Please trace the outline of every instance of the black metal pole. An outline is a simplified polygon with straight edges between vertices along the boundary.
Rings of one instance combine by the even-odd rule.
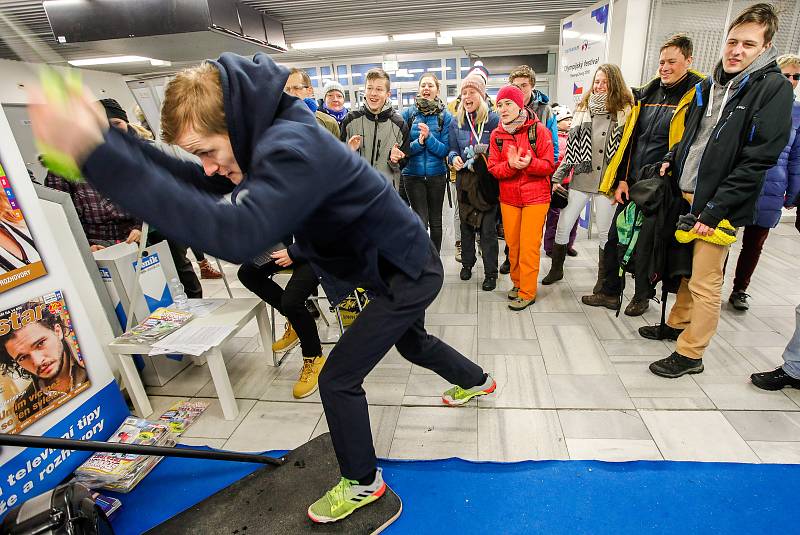
[[[281,459],[261,455],[244,453],[208,451],[183,448],[152,446],[77,440],[21,435],[0,434],[0,445],[23,447],[48,448],[67,450],[118,453],[172,457],[193,458],[266,464],[279,466],[285,462]]]

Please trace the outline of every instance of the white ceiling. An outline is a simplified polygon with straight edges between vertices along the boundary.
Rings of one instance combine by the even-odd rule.
[[[394,42],[364,47],[302,51],[293,50],[275,57],[283,63],[331,60],[338,57],[371,56],[386,54],[415,54],[458,50],[481,55],[533,52],[550,49],[558,45],[560,20],[592,4],[592,0],[374,0],[241,0],[246,4],[283,22],[287,43],[368,35],[430,32],[468,28],[545,25],[545,33],[506,37],[476,38],[455,38],[452,46],[438,47],[435,41],[415,42]],[[9,30],[0,16],[0,58],[33,61],[65,62],[69,60],[111,55],[111,51],[100,43],[60,44],[56,43],[40,0],[0,0],[0,13],[15,27]],[[130,75],[163,72],[165,69],[139,64],[127,64],[107,68],[112,71]],[[45,45],[37,53],[25,43],[26,37]],[[132,46],[127,55],[142,55]],[[182,65],[174,63],[170,71]],[[201,55],[196,61],[206,59]]]

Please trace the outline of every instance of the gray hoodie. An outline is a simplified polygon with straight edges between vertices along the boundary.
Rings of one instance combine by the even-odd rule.
[[[701,160],[714,129],[722,116],[722,112],[729,97],[735,93],[743,79],[748,75],[775,61],[778,55],[776,47],[772,46],[766,50],[745,69],[734,77],[726,84],[719,82],[724,73],[721,60],[714,69],[708,106],[698,127],[697,133],[686,158],[679,182],[680,189],[685,192],[693,193],[696,185]]]

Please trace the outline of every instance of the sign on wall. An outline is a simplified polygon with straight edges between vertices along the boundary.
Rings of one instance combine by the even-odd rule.
[[[591,88],[594,73],[599,65],[606,62],[608,33],[609,2],[605,1],[591,6],[561,21],[561,36],[559,54],[560,67],[558,77],[558,102],[574,110],[575,106]]]
[[[95,288],[70,271],[67,255],[80,255],[80,250],[71,235],[57,240],[55,232],[48,224],[42,205],[30,180],[4,112],[0,108],[0,163],[3,169],[0,218],[1,258],[28,262],[21,270],[31,270],[35,263],[43,267],[40,274],[0,288],[0,432],[88,440],[105,440],[129,413],[109,365],[105,344],[111,332],[103,336],[93,323],[90,309],[100,305]],[[0,518],[15,506],[56,486],[91,454],[86,452],[51,449],[4,447],[0,451]]]

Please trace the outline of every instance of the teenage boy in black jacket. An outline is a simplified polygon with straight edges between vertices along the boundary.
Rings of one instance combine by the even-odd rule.
[[[793,96],[791,85],[783,76],[775,61],[777,53],[771,42],[779,24],[774,9],[770,4],[756,4],[745,9],[730,25],[722,57],[710,78],[700,83],[693,103],[688,112],[685,131],[680,143],[668,154],[662,167],[662,174],[669,170],[676,177],[697,221],[692,230],[698,237],[694,242],[691,278],[683,281],[664,330],[664,338],[677,339],[676,350],[669,357],[652,363],[649,368],[654,374],[671,378],[704,371],[702,356],[717,328],[720,313],[724,263],[729,247],[703,241],[700,237],[711,236],[719,223],[725,218],[736,228],[752,223],[757,200],[761,191],[766,171],[774,165],[789,137]],[[658,339],[660,329],[658,325],[638,329],[644,338]]]
[[[641,168],[661,161],[673,143],[680,139],[678,124],[684,117],[697,83],[703,79],[702,75],[690,69],[693,58],[693,44],[690,38],[684,34],[677,34],[668,39],[660,49],[659,76],[644,86],[633,90],[636,104],[625,128],[632,131],[628,142],[624,134],[619,150],[623,150],[623,159],[618,167],[615,200],[619,205],[612,222],[607,243],[604,249],[600,290],[582,297],[582,302],[588,306],[603,307],[616,310],[622,289],[622,278],[619,274],[619,240],[616,224],[617,217],[625,208],[629,200],[629,189],[639,177]],[[627,316],[640,316],[647,311],[654,290],[649,280],[648,263],[640,260],[636,264],[635,295],[625,310]]]
[[[162,138],[200,157],[202,165],[178,161],[108,126],[105,116],[93,107],[88,95],[72,94],[66,106],[47,104],[29,108],[36,138],[79,162],[85,177],[112,200],[181,241],[237,263],[251,260],[291,233],[296,237],[294,247],[311,264],[334,303],[358,286],[372,290],[375,296],[332,350],[319,379],[319,390],[341,472],[341,481],[307,509],[314,522],[335,522],[381,497],[387,491],[374,452],[363,380],[393,345],[407,360],[435,372],[456,385],[443,395],[444,404],[457,405],[495,390],[495,382],[477,365],[425,330],[423,315],[442,287],[444,276],[440,258],[418,217],[404,204],[390,183],[365,161],[322,128],[304,102],[283,92],[289,72],[262,53],[250,58],[227,54],[177,74],[166,88],[162,116]],[[230,203],[222,196],[232,191]]]

